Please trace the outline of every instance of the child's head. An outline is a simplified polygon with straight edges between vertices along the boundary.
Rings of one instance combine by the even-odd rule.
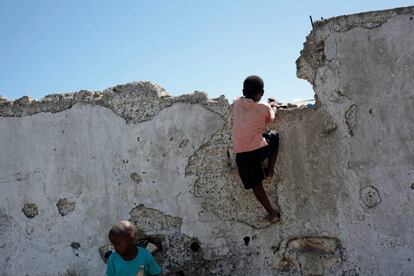
[[[135,228],[133,224],[128,221],[122,220],[112,226],[109,232],[108,237],[113,246],[115,250],[119,255],[124,256],[133,248],[136,247],[134,237],[135,232]]]
[[[247,77],[244,81],[243,86],[243,95],[247,98],[254,100],[256,102],[260,101],[260,100],[264,93],[264,84],[263,80],[259,76],[253,75]]]

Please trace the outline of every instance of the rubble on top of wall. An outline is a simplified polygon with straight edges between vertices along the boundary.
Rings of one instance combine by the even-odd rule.
[[[119,85],[106,89],[103,92],[82,90],[74,93],[56,94],[50,94],[39,100],[35,100],[28,96],[24,96],[15,100],[8,100],[3,97],[0,101],[0,116],[7,117],[19,117],[37,114],[40,112],[49,112],[54,113],[66,110],[78,103],[103,106],[109,108],[124,119],[129,123],[139,123],[150,119],[154,116],[161,110],[177,102],[187,102],[195,104],[201,104],[209,108],[211,105],[215,112],[222,113],[222,109],[228,107],[228,102],[223,96],[216,99],[208,99],[206,93],[197,91],[192,94],[183,95],[175,97],[169,96],[163,88],[158,85],[151,82],[143,81]],[[214,103],[214,106],[210,103]]]

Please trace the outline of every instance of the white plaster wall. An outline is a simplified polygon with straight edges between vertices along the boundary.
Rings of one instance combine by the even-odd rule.
[[[414,22],[412,14],[393,16],[379,27],[370,29],[357,27],[348,31],[331,33],[325,41],[325,52],[328,63],[316,73],[317,91],[323,106],[338,122],[344,121],[345,114],[352,104],[356,106],[356,114],[354,118],[354,136],[347,135],[348,130],[346,124],[340,124],[340,129],[344,134],[343,145],[347,150],[344,160],[345,184],[348,190],[348,200],[339,201],[338,208],[341,213],[341,239],[347,249],[346,256],[350,263],[360,267],[361,274],[392,275],[410,275],[414,270],[414,191],[411,186],[414,181],[414,119],[413,115],[414,99]],[[381,203],[373,208],[367,208],[361,201],[361,189],[370,185],[378,189]],[[343,95],[338,96],[337,90]]]
[[[102,275],[105,266],[98,253],[98,247],[107,244],[106,235],[111,225],[119,219],[129,219],[129,213],[134,206],[142,204],[182,218],[189,231],[197,231],[197,225],[192,223],[200,211],[200,203],[189,193],[193,179],[186,178],[184,173],[188,157],[224,125],[220,116],[199,105],[179,103],[163,110],[151,120],[138,124],[126,124],[124,120],[107,108],[82,104],[77,104],[70,109],[56,114],[42,113],[21,118],[0,118],[0,169],[0,209],[2,217],[1,229],[0,266],[3,275],[53,275],[73,271],[90,275]],[[55,205],[61,197],[76,202],[75,210],[62,218]],[[40,214],[29,220],[21,210],[25,203],[36,203]],[[135,172],[141,176],[142,182],[136,184],[130,178],[130,174]],[[73,241],[81,243],[80,249],[76,251],[69,246]],[[189,143],[180,149],[179,145],[186,138]]]

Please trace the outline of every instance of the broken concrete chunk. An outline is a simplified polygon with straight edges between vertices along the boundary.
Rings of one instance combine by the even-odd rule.
[[[69,201],[67,198],[62,198],[64,199],[60,199],[56,204],[56,205],[61,216],[65,216],[70,213],[74,211],[77,203]]]
[[[149,242],[145,248],[152,254],[159,250],[159,248],[156,244]]]
[[[136,233],[136,244],[137,246],[145,248],[152,254],[163,250],[162,240],[161,236],[157,235],[147,235],[141,230]]]
[[[33,98],[28,96],[24,96],[20,98],[15,100],[14,103],[14,104],[23,105],[28,104],[33,101]]]
[[[9,102],[8,99],[1,95],[0,96],[0,104]]]
[[[38,208],[36,204],[34,203],[26,203],[22,209],[23,214],[24,213],[26,217],[31,218],[29,219],[33,218],[38,215]]]
[[[366,186],[362,188],[360,192],[361,199],[364,205],[369,208],[373,208],[374,207],[381,203],[381,198],[378,189],[372,186]]]

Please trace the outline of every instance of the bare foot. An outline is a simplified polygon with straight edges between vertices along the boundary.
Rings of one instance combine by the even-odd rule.
[[[280,221],[280,214],[276,211],[273,212],[268,214],[268,219],[271,224],[276,223]]]

